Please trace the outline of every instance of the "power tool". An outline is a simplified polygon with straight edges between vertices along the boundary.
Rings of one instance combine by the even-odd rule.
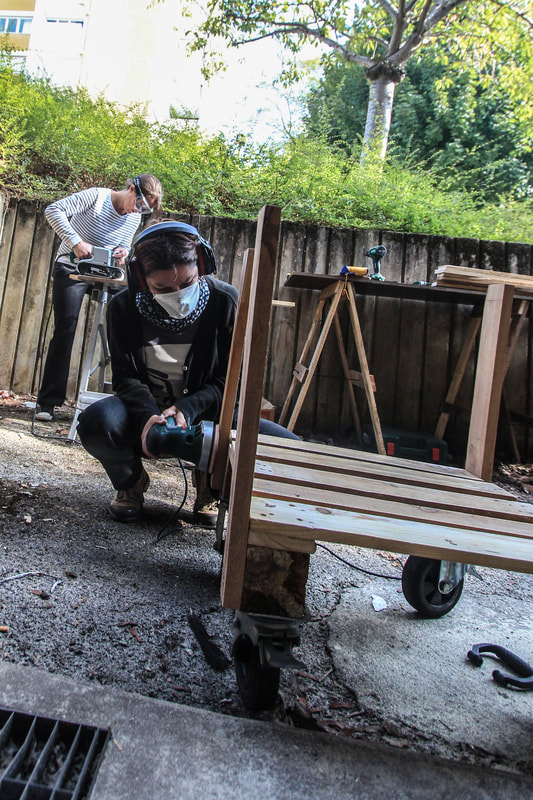
[[[374,272],[370,275],[370,279],[375,280],[384,281],[385,277],[381,273],[380,267],[381,265],[381,259],[386,255],[387,251],[386,247],[382,245],[377,245],[366,251],[365,255],[372,259],[373,263]]]
[[[75,265],[79,274],[89,277],[105,278],[111,280],[125,280],[125,272],[123,268],[118,265],[118,261],[112,255],[114,248],[101,247],[93,246],[93,249],[91,258],[77,259],[73,251],[71,251],[70,256],[71,263]]]
[[[349,274],[353,275],[357,277],[364,277],[368,275],[368,267],[354,266],[345,265],[341,270],[341,274]]]
[[[207,471],[218,444],[218,426],[210,421],[202,421],[196,425],[181,427],[177,427],[174,417],[168,417],[165,424],[156,424],[152,426],[147,435],[146,440],[147,449],[153,456],[161,458],[168,457],[176,457],[193,463],[202,471]]]

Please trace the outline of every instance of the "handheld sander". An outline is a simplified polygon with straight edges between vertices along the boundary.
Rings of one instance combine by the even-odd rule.
[[[147,448],[152,455],[159,458],[170,457],[176,457],[194,463],[200,471],[207,471],[216,452],[218,441],[218,425],[210,421],[202,421],[196,425],[183,427],[178,427],[173,417],[168,417],[166,424],[154,424],[147,434],[146,441]]]
[[[71,251],[70,256],[71,263],[75,265],[79,274],[85,276],[103,278],[111,280],[125,280],[125,272],[113,255],[114,248],[101,247],[93,246],[93,249],[91,258],[77,259],[73,251]]]

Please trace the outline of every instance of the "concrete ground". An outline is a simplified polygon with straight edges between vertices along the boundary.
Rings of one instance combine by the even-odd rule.
[[[283,725],[246,719],[229,718],[212,712],[122,692],[112,688],[87,685],[30,668],[2,663],[0,667],[0,705],[29,713],[112,729],[91,794],[92,800],[231,800],[266,797],[278,800],[308,800],[314,798],[342,800],[447,800],[452,797],[470,800],[520,800],[533,794],[533,779],[428,757],[382,745],[338,739],[325,734],[289,728]]]

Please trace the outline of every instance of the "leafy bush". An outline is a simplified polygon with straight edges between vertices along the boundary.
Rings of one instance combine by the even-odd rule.
[[[0,189],[15,196],[48,201],[89,186],[100,185],[121,188],[125,180],[140,172],[152,172],[160,178],[164,187],[164,207],[170,211],[254,219],[264,203],[281,205],[284,219],[331,226],[370,227],[421,233],[533,242],[533,209],[530,201],[501,200],[491,205],[483,204],[473,191],[461,191],[441,182],[432,171],[389,157],[386,162],[368,160],[360,167],[358,149],[337,148],[320,136],[313,138],[303,135],[258,146],[245,143],[242,136],[229,141],[221,135],[209,138],[186,121],[171,120],[164,124],[149,123],[140,107],[121,108],[101,97],[92,100],[85,89],[54,87],[47,79],[36,79],[14,69],[7,53],[0,61]]]

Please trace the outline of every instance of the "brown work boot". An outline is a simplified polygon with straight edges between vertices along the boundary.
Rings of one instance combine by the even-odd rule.
[[[112,515],[119,521],[127,522],[136,521],[141,515],[144,499],[144,492],[148,489],[150,481],[149,475],[143,467],[141,475],[137,482],[130,489],[118,490],[115,498],[111,503],[109,507]]]
[[[211,492],[208,480],[208,474],[195,468],[193,482],[196,488],[196,497],[193,508],[192,522],[208,527],[216,527],[218,512],[218,503]]]

